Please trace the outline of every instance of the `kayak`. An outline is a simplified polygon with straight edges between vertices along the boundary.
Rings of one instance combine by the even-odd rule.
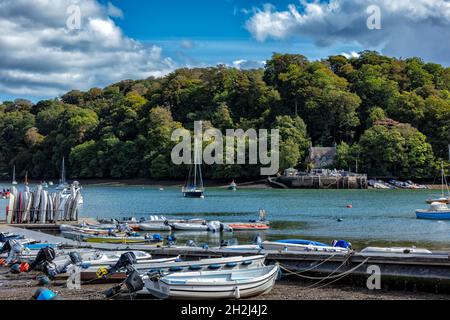
[[[227,225],[233,229],[235,231],[242,231],[261,230],[266,230],[270,229],[269,225],[268,225],[264,223],[228,223]]]

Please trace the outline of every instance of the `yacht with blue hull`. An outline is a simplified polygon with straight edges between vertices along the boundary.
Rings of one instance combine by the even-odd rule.
[[[418,219],[440,220],[450,220],[450,208],[444,203],[437,202],[433,202],[428,210],[416,210],[416,215]]]

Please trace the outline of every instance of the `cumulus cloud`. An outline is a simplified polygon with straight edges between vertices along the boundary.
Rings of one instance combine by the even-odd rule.
[[[403,1],[381,0],[332,0],[325,2],[316,0],[312,1],[302,0],[298,3],[289,5],[286,10],[278,10],[272,5],[268,4],[261,8],[255,8],[253,14],[246,22],[246,28],[257,40],[276,39],[305,38],[314,40],[317,46],[330,46],[340,43],[356,43],[366,48],[381,48],[384,54],[399,56],[420,56],[426,59],[450,65],[450,46],[448,45],[450,37],[450,0],[407,0]],[[381,30],[367,28],[367,20],[373,12],[366,11],[371,4],[377,6],[381,11]]]
[[[264,67],[265,63],[265,61],[258,61],[241,59],[239,60],[233,61],[232,66],[239,69],[255,69],[259,68]]]
[[[96,0],[79,0],[75,2],[70,0],[0,0],[0,93],[12,95],[43,96],[55,96],[72,89],[84,90],[94,86],[104,86],[116,81],[128,78],[143,78],[163,75],[174,69],[174,62],[163,55],[161,48],[143,44],[124,35],[111,17],[123,17],[122,11],[111,4],[102,5]],[[69,9],[72,4],[79,5],[81,16],[79,30],[70,30],[67,26],[67,21],[73,12]]]

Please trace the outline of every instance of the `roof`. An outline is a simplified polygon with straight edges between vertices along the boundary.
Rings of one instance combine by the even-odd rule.
[[[337,151],[336,147],[311,147],[310,149],[310,153],[309,157],[310,159],[314,159],[326,157],[334,158],[336,156],[337,152]]]

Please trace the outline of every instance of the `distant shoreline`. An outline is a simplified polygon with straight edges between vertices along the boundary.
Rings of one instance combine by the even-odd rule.
[[[137,179],[76,179],[81,185],[92,186],[112,186],[116,187],[125,186],[144,186],[167,187],[181,187],[185,184],[185,180],[162,180],[144,179],[141,178]],[[240,182],[236,181],[240,188],[264,188],[271,189],[272,187],[267,183],[265,179],[258,179],[260,180],[255,180]],[[204,185],[208,187],[227,188],[231,181],[217,180],[205,180]],[[0,180],[0,187],[6,187],[11,185],[10,180]],[[30,180],[29,184],[38,184],[43,180]],[[19,185],[23,184],[23,182],[19,180]],[[54,187],[58,184],[54,182]],[[69,182],[73,181],[71,178]]]
[[[143,186],[166,187],[177,187],[181,188],[186,182],[183,180],[157,180],[151,179],[139,178],[137,179],[77,179],[81,185],[92,186],[108,186],[112,187],[129,186]],[[260,179],[258,180],[251,180],[240,182],[237,179],[236,182],[239,188],[268,189],[274,189],[265,179]],[[231,181],[217,180],[205,180],[204,183],[205,187],[223,188],[227,188]],[[425,184],[430,190],[441,190],[441,184]],[[12,183],[8,180],[0,180],[0,188],[8,188]],[[30,180],[29,184],[38,184],[43,180]],[[19,185],[23,184],[23,182],[19,180]],[[54,187],[58,184],[54,182]],[[75,180],[69,179],[70,182]]]

